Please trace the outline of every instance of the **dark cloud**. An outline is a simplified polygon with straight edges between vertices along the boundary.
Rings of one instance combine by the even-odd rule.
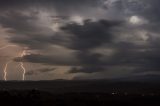
[[[30,13],[30,15],[26,15],[21,12],[14,11],[11,11],[4,13],[0,15],[0,23],[2,27],[10,29],[7,31],[13,35],[11,36],[7,39],[11,42],[19,44],[23,44],[30,47],[38,45],[38,43],[41,44],[38,42],[37,42],[33,39],[31,39],[31,37],[35,37],[36,33],[34,36],[33,33],[35,32],[39,32],[39,31],[41,28],[35,25],[35,20],[37,20],[37,18],[35,14],[31,15]],[[37,39],[38,37],[40,35],[37,35]]]
[[[154,71],[158,71],[160,70],[159,65],[160,65],[159,62],[160,57],[159,54],[160,50],[159,49],[160,44],[156,42],[158,41],[153,40],[148,42],[151,42],[147,45],[144,45],[142,46],[130,43],[126,43],[120,42],[122,43],[115,44],[115,49],[116,47],[117,51],[108,61],[105,61],[108,66],[118,66],[116,65],[127,67],[132,67],[134,68],[134,72],[141,72]],[[113,43],[112,47],[114,45]],[[159,39],[158,40],[159,42]]]
[[[79,1],[75,0],[47,0],[43,1],[45,0],[17,0],[12,1],[8,0],[1,0],[0,2],[1,10],[5,11],[8,10],[24,10],[34,8],[36,10],[40,9],[47,10],[56,10],[57,13],[58,11],[60,15],[61,13],[65,14],[65,12],[72,12],[75,11],[75,7],[77,12],[78,10],[79,12],[83,10],[84,11],[85,11],[90,8],[94,8],[99,6],[99,1],[97,0],[83,0]],[[67,11],[64,12],[64,10],[65,10]]]
[[[47,64],[50,65],[65,66],[74,66],[81,65],[78,61],[74,60],[69,60],[59,57],[55,56],[51,55],[53,56],[46,55],[32,54],[28,55],[27,55],[22,58],[20,57],[13,59],[17,62],[21,62],[20,61],[26,62],[37,63]]]
[[[105,62],[103,62],[99,59],[104,56],[100,55],[102,54],[90,53],[86,51],[82,51],[78,53],[77,52],[77,57],[81,63],[81,67],[80,68],[74,67],[70,69],[72,70],[69,70],[69,73],[92,73],[105,71],[107,70],[105,66],[106,65]]]
[[[89,73],[102,72],[107,70],[108,69],[104,66],[99,66],[95,65],[97,66],[87,66],[79,68],[80,67],[73,67],[67,72],[72,73]]]
[[[24,14],[23,12],[14,11],[10,11],[5,13],[1,15],[0,16],[0,25],[3,27],[8,29],[7,33],[8,32],[11,33],[12,37],[11,35],[8,39],[10,42],[18,44],[23,46],[23,45],[30,48],[31,49],[44,49],[52,45],[52,44],[59,45],[67,45],[69,44],[69,40],[62,35],[63,34],[57,33],[55,34],[52,29],[47,27],[48,26],[44,26],[37,21],[38,20],[38,16],[37,16],[39,13],[32,11],[28,14]]]
[[[111,43],[113,39],[112,31],[111,31],[113,27],[120,25],[120,22],[103,20],[98,21],[94,22],[90,20],[85,20],[83,25],[80,25],[77,23],[68,24],[64,27],[61,29],[72,36],[69,36],[70,42],[70,44],[66,45],[62,45],[65,46],[67,48],[78,51],[75,54],[78,60],[79,61],[69,60],[63,60],[59,58],[55,58],[50,56],[36,55],[29,55],[22,58],[24,59],[17,60],[16,58],[16,61],[22,61],[22,60],[35,63],[51,64],[56,65],[61,65],[76,66],[80,66],[84,67],[81,69],[84,73],[86,70],[86,73],[90,72],[103,71],[105,70],[103,64],[100,60],[101,56],[101,54],[98,54],[90,52],[88,51],[94,48],[98,47],[106,43]],[[48,43],[52,44],[50,43],[56,44],[56,42],[60,44],[64,43],[65,42],[60,39],[64,39],[60,37],[62,36],[52,36],[53,39],[51,39],[47,39],[47,41],[44,35],[42,39],[40,35],[36,40],[42,43],[43,44]],[[32,42],[34,41],[34,37],[31,37]],[[54,42],[53,40],[54,39],[58,40]],[[27,43],[23,41],[22,43]],[[55,38],[58,37],[60,38]]]
[[[94,48],[98,47],[106,43],[111,43],[113,39],[112,30],[113,27],[120,25],[120,22],[113,21],[101,20],[97,22],[93,22],[90,20],[85,20],[84,23],[84,25],[72,24],[66,25],[68,26],[61,28],[64,30],[72,34],[73,36],[71,37],[72,41],[72,43],[71,48],[80,51],[76,54],[77,56],[77,57],[82,64],[84,64],[81,69],[78,70],[78,67],[76,70],[72,70],[76,68],[74,68],[71,70],[70,71],[71,73],[78,72],[89,73],[93,73],[99,71],[104,71],[105,69],[103,65],[105,65],[100,61],[101,55],[102,54],[98,54],[89,52],[89,50],[93,49]]]
[[[31,70],[26,72],[26,75],[30,76],[31,75],[38,75],[39,74],[51,72],[55,70],[57,68],[43,68],[41,69]]]
[[[33,71],[28,71],[28,73],[27,71],[25,75],[29,76],[33,75],[37,75],[38,74]]]
[[[33,21],[37,20],[36,14],[38,13],[31,13],[30,15],[26,15],[21,12],[15,11],[7,11],[9,12],[4,12],[4,13],[0,15],[0,23],[3,27],[7,28],[11,28],[9,29],[13,32],[22,34],[31,32],[40,30],[38,29],[39,27],[37,28],[35,24],[32,23],[36,23]]]
[[[159,0],[145,0],[147,1],[143,0],[143,3],[147,5],[148,5],[148,7],[143,9],[143,11],[139,12],[136,13],[140,13],[138,14],[143,16],[152,22],[157,21],[158,22],[159,21],[160,13],[159,5],[158,5],[160,2]]]
[[[104,20],[100,20],[96,22],[94,22],[91,20],[84,20],[84,25],[80,25],[76,23],[69,24],[62,28],[62,30],[64,30],[72,34],[74,36],[71,36],[72,43],[71,47],[72,49],[81,50],[86,50],[94,48],[98,46],[101,46],[102,44],[111,42],[113,38],[112,31],[111,31],[113,27],[117,26],[121,23],[120,22]]]
[[[102,56],[101,54],[91,53],[86,51],[82,51],[79,53],[77,53],[77,57],[81,63],[85,64],[81,66],[83,67],[79,68],[74,67],[70,70],[68,71],[71,73],[80,73],[78,72],[87,73],[92,73],[106,71],[105,63],[100,60],[100,59]]]

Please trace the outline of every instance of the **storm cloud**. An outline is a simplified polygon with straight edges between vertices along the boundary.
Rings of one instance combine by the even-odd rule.
[[[68,73],[65,75],[71,75],[76,74],[79,79],[79,73],[83,73],[86,76],[90,77],[94,74],[94,78],[104,76],[108,72],[115,74],[124,73],[123,69],[127,70],[126,74],[129,76],[135,74],[155,72],[159,73],[160,67],[159,69],[160,58],[159,54],[160,50],[159,21],[160,15],[159,0],[80,0],[82,1],[74,0],[22,0],[14,0],[16,1],[3,0],[0,4],[1,7],[0,12],[0,28],[3,29],[6,35],[1,35],[0,38],[8,42],[5,44],[14,44],[21,48],[25,48],[27,52],[24,57],[14,56],[14,62],[23,62],[31,64],[35,64],[46,65],[47,68],[34,71],[28,71],[26,75],[34,75],[35,72],[42,73],[48,72],[51,70],[48,66],[69,67]],[[117,69],[121,72],[116,73]]]

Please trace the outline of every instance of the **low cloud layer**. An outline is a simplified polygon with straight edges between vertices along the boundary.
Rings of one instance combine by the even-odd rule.
[[[29,75],[34,75],[46,73],[54,71],[56,68],[41,68],[43,69],[32,70],[27,72],[26,75],[31,76]]]

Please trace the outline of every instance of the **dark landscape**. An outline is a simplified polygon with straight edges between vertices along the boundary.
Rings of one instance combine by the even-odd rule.
[[[15,105],[32,106],[115,106],[119,105],[128,106],[159,106],[160,104],[160,83],[142,82],[120,82],[101,80],[95,80],[71,81],[61,80],[57,80],[55,81],[27,81],[23,82],[19,81],[16,81],[0,82],[0,103],[4,105],[5,106]]]

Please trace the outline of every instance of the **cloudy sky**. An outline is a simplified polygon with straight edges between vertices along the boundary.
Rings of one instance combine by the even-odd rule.
[[[4,71],[7,71],[6,76],[7,80],[22,80],[24,73],[25,75],[25,80],[36,80],[73,79],[107,79],[128,77],[132,77],[152,75],[160,75],[160,29],[160,10],[159,6],[160,2],[159,0],[1,0],[0,3],[0,79],[3,80],[5,75]],[[25,68],[25,74],[23,68]]]

